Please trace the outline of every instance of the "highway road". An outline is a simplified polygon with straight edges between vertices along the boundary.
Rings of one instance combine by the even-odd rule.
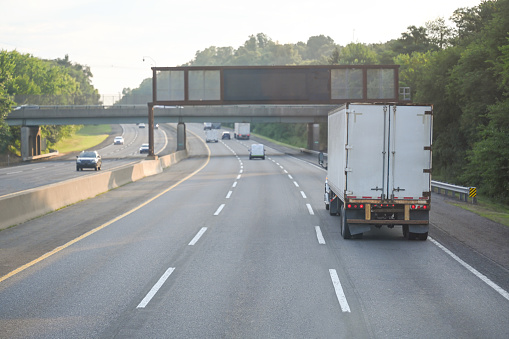
[[[485,338],[509,338],[509,294],[509,268],[486,254],[474,251],[445,230],[461,212],[438,196],[432,210],[430,239],[424,242],[403,240],[400,228],[379,230],[358,240],[341,239],[337,218],[329,215],[323,205],[323,183],[326,173],[320,167],[274,148],[267,148],[267,160],[249,160],[247,148],[253,141],[226,140],[210,145],[190,134],[188,138],[191,156],[162,173],[119,188],[94,198],[0,232],[0,337],[5,338]],[[199,126],[187,126],[198,135],[204,135]],[[453,230],[462,225],[450,225]]]
[[[0,196],[11,194],[16,192],[46,185],[77,177],[95,174],[93,169],[86,169],[81,172],[76,172],[76,156],[79,152],[54,158],[48,161],[39,161],[10,167],[0,168]],[[120,167],[140,161],[146,157],[146,154],[139,154],[139,147],[144,143],[148,143],[148,128],[140,128],[134,124],[114,125],[116,133],[109,138],[96,149],[101,156],[103,161],[102,170],[109,170]],[[176,131],[168,124],[161,124],[160,128],[154,130],[154,152],[157,154],[167,154],[176,149]],[[124,145],[113,145],[113,138],[118,135],[124,136]]]

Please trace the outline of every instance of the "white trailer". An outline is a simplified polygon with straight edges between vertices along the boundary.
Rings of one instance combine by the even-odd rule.
[[[249,140],[250,136],[250,123],[235,123],[234,126],[234,138],[237,139],[242,139]]]
[[[216,129],[207,129],[206,131],[205,129],[206,138],[206,142],[218,142],[218,134]]]
[[[328,142],[327,177],[325,187],[325,204],[331,215],[340,215],[341,236],[346,239],[355,236],[359,236],[375,227],[387,226],[391,228],[401,225],[405,238],[427,240],[429,226],[429,214],[431,199],[431,185],[432,106],[400,104],[346,104],[328,114]],[[319,158],[323,164],[323,153]]]

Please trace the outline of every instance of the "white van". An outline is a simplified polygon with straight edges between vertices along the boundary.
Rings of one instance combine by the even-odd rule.
[[[264,145],[262,144],[252,144],[249,150],[250,154],[249,153],[249,158],[250,160],[254,158],[260,158],[264,160],[265,158],[265,154]]]
[[[209,129],[205,131],[206,137],[206,141],[207,143],[212,142],[218,142],[218,134],[216,129]]]

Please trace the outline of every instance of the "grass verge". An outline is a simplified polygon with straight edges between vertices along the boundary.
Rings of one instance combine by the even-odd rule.
[[[64,139],[55,144],[52,148],[57,149],[61,153],[66,153],[70,152],[79,151],[91,148],[99,144],[105,140],[111,133],[111,125],[86,125],[72,136],[72,137]]]
[[[509,227],[509,206],[498,203],[486,198],[478,196],[477,199],[477,204],[473,204],[450,202],[455,206],[465,209],[496,222]]]

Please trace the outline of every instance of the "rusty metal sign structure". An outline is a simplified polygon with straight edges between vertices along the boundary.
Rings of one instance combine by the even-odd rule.
[[[269,104],[273,105],[290,104],[342,104],[346,102],[396,102],[399,96],[398,77],[399,65],[329,65],[327,66],[258,66],[156,67],[152,67],[153,105],[220,105]]]

